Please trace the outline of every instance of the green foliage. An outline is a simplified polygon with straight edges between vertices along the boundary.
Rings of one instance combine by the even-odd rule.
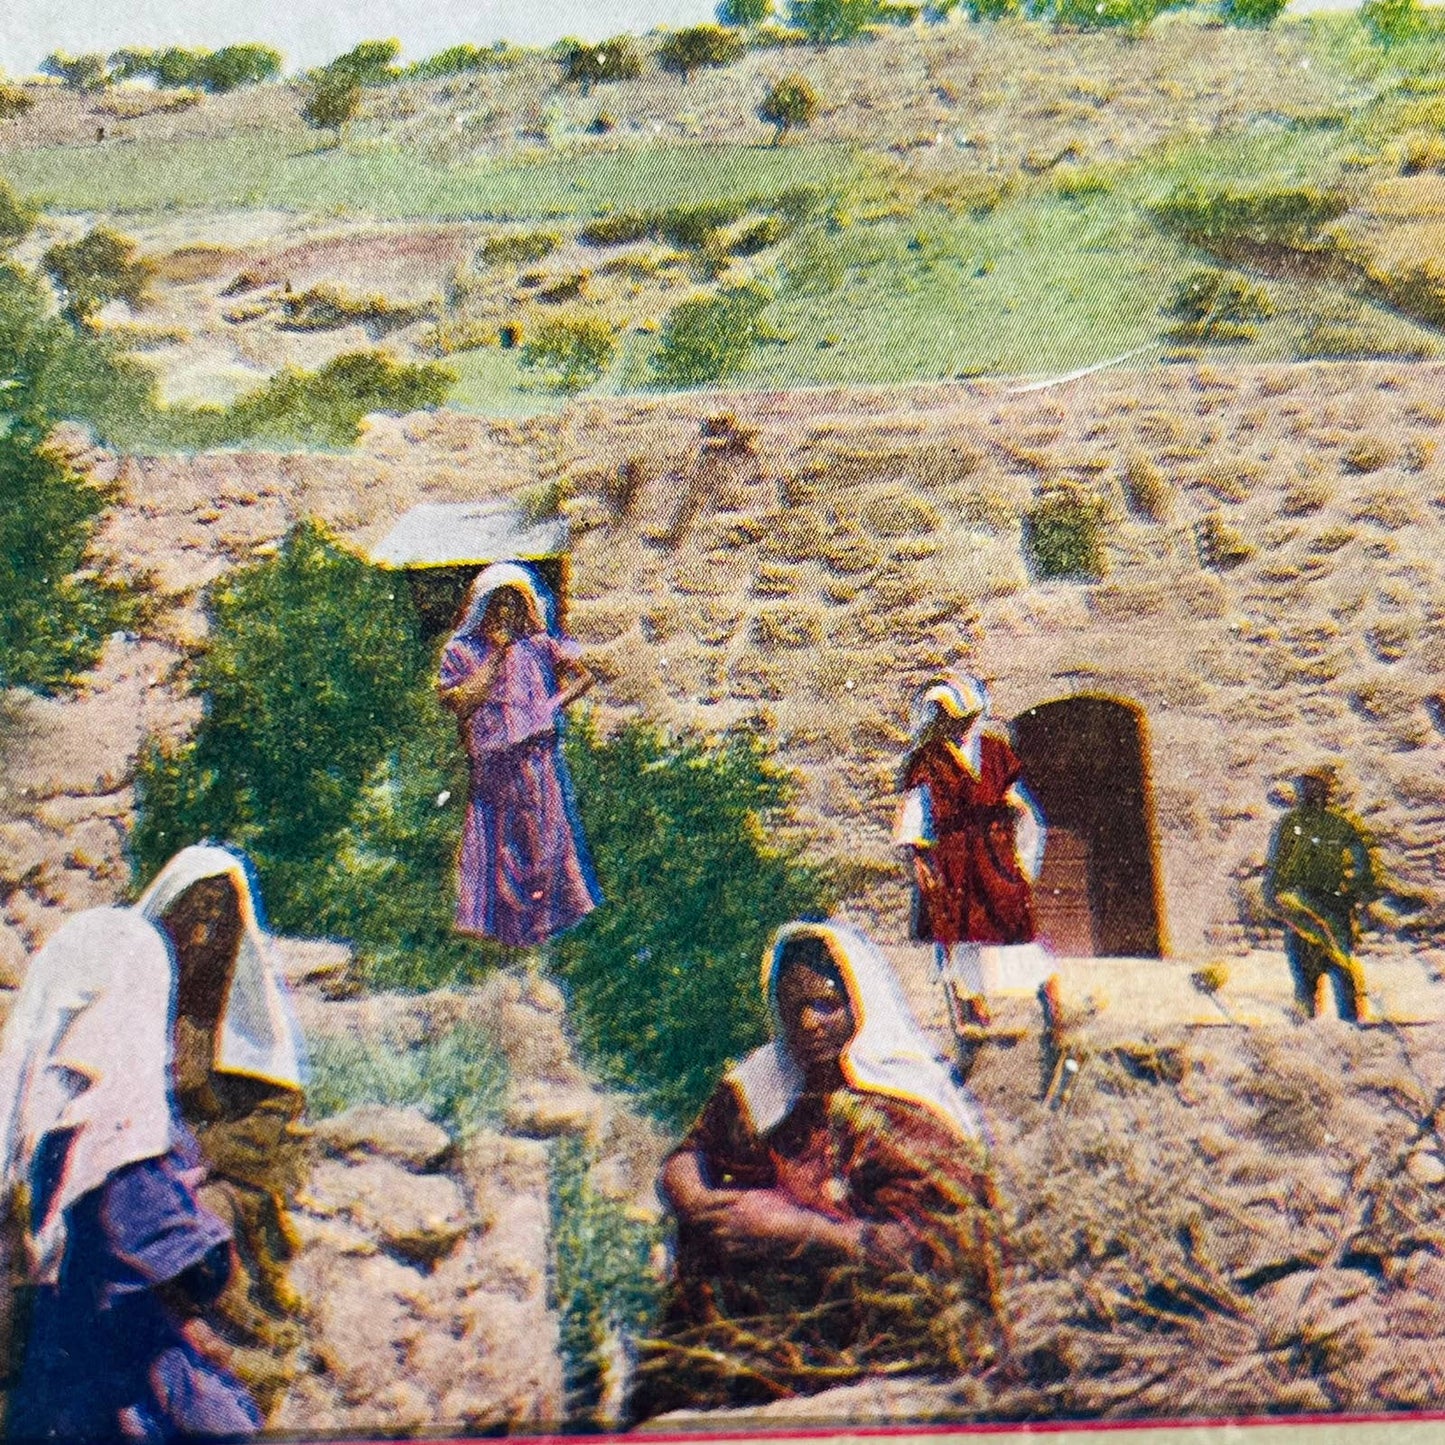
[[[249,850],[263,879],[270,913],[281,928],[307,932],[316,923],[315,881],[325,874],[360,794],[413,711],[420,652],[409,600],[396,581],[340,547],[318,523],[302,522],[289,534],[276,556],[229,573],[211,592],[212,630],[192,683],[208,705],[193,739],[176,751],[150,750],[138,772],[138,817],[132,852],[142,878],[154,872],[180,845],[202,837],[225,838]]]
[[[1269,28],[1279,17],[1289,4],[1289,0],[1220,0],[1219,13],[1227,25],[1239,28]]]
[[[1019,14],[1022,8],[1020,0],[967,0],[967,6],[970,19],[976,22],[998,20]]]
[[[1358,13],[1358,20],[1374,43],[1382,45],[1390,45],[1412,39],[1425,30],[1425,20],[1420,0],[1363,0]]]
[[[1048,0],[1047,13],[1057,26],[1081,30],[1121,29],[1140,33],[1161,14],[1174,7],[1172,0]]]
[[[520,362],[526,369],[541,374],[554,389],[565,392],[577,392],[599,380],[613,362],[618,347],[614,327],[602,317],[584,314],[549,319],[537,327],[527,339],[521,351]]]
[[[312,373],[286,368],[263,387],[235,402],[220,418],[216,444],[235,439],[269,440],[325,446],[348,446],[355,441],[361,419],[374,411],[401,414],[440,406],[456,379],[455,373],[437,363],[404,363],[382,350],[342,354]]]
[[[314,129],[334,131],[336,146],[340,144],[342,130],[357,114],[361,103],[362,82],[350,71],[329,68],[310,73],[304,85],[301,117],[306,124]]]
[[[315,1117],[326,1118],[365,1103],[420,1110],[459,1141],[503,1119],[508,1078],[507,1063],[492,1037],[474,1025],[463,1023],[443,1034],[406,1047],[389,1038],[369,1038],[327,1033],[310,1039],[311,1078],[307,1090],[308,1109]]]
[[[251,44],[224,47],[210,54],[202,66],[196,82],[203,89],[213,93],[225,93],[249,85],[258,84],[277,79],[281,73],[283,58],[279,52],[267,46]]]
[[[740,200],[731,202],[712,202],[640,212],[624,212],[603,216],[589,222],[579,230],[578,239],[584,244],[601,247],[627,244],[646,239],[662,241],[682,249],[700,249],[706,247],[717,231],[735,223],[756,206],[752,201]],[[788,211],[804,204],[795,193],[790,196],[780,196],[773,204],[780,210]]]
[[[0,80],[0,121],[15,119],[26,114],[32,109],[34,102],[30,95],[19,87],[8,84]]]
[[[117,591],[102,586],[91,573],[82,571],[95,521],[106,504],[104,493],[74,473],[43,444],[43,432],[32,421],[13,419],[0,432],[0,688],[25,687],[48,690],[69,682],[97,659],[105,636],[125,621],[128,615]]]
[[[1023,519],[1024,554],[1035,576],[1041,579],[1066,578],[1080,580],[1099,580],[1107,568],[1104,531],[1107,518],[1105,503],[1096,494],[1071,483],[1055,483],[1044,492]]]
[[[616,1331],[635,1338],[646,1335],[661,1300],[661,1286],[651,1266],[651,1255],[662,1234],[657,1226],[633,1219],[622,1204],[605,1197],[592,1181],[586,1144],[566,1136],[556,1144],[550,1183],[551,1234],[553,1251],[553,1305],[559,1316],[568,1424],[596,1427],[616,1423],[592,1417],[606,1386],[605,1371]]]
[[[111,80],[151,79],[158,86],[168,88],[197,88],[213,94],[227,93],[242,87],[274,80],[280,75],[283,62],[281,54],[272,48],[255,43],[224,47],[215,51],[169,47],[161,49],[124,48],[111,55],[109,62]]]
[[[38,209],[18,196],[4,180],[0,178],[0,248],[8,247],[22,239],[30,232],[38,216]]]
[[[1337,191],[1295,185],[1255,191],[1207,190],[1183,185],[1151,210],[1157,223],[1196,244],[1216,251],[1240,240],[1251,245],[1301,247],[1315,243],[1319,229],[1348,210],[1348,197]]]
[[[70,88],[89,93],[101,90],[111,81],[105,56],[89,53],[74,57],[62,51],[56,51],[47,56],[40,66],[40,72],[57,79]]]
[[[533,231],[524,233],[502,233],[488,237],[483,243],[480,253],[481,260],[488,266],[518,268],[542,260],[560,245],[560,236],[554,232]]]
[[[773,931],[785,920],[826,910],[830,900],[818,874],[769,838],[768,828],[787,812],[792,787],[750,733],[714,739],[691,734],[672,739],[634,722],[606,741],[585,724],[570,731],[568,753],[584,825],[606,902],[559,943],[559,965],[571,990],[574,1023],[593,1063],[618,1085],[639,1089],[660,1114],[681,1125],[692,1120],[726,1063],[766,1039],[766,1019],[757,983],[758,962]]]
[[[717,21],[722,25],[737,28],[745,28],[761,24],[770,18],[774,11],[774,0],[720,0],[716,10]]]
[[[1241,275],[1216,270],[1196,271],[1180,281],[1165,312],[1178,323],[1170,332],[1175,339],[1213,342],[1247,340],[1254,335],[1256,324],[1272,316],[1274,308],[1268,292]]]
[[[662,331],[658,348],[650,360],[652,389],[675,390],[706,386],[740,371],[757,337],[759,319],[771,300],[770,293],[755,284],[721,290],[716,295],[683,302],[669,314]]]
[[[375,85],[386,84],[397,79],[400,73],[394,64],[401,52],[401,42],[396,39],[363,41],[351,50],[331,61],[326,69],[334,74],[352,77],[359,85]]]
[[[768,91],[758,110],[759,119],[775,128],[775,141],[780,141],[787,131],[805,128],[810,124],[818,109],[818,97],[806,78],[799,75],[789,75],[778,80]]]
[[[134,309],[141,305],[154,270],[150,263],[136,256],[134,242],[106,228],[97,228],[75,243],[58,243],[47,249],[41,263],[61,294],[63,315],[75,322],[85,321],[111,300],[121,300]]]
[[[403,72],[405,78],[425,80],[461,74],[467,74],[508,64],[512,56],[511,47],[505,42],[498,42],[491,47],[484,48],[466,44],[458,44],[445,49],[435,55],[411,65]]]
[[[0,264],[0,424],[12,417],[31,417],[43,424],[56,420],[78,420],[92,424],[102,440],[119,447],[129,443],[154,413],[154,377],[144,366],[121,353],[111,341],[50,314],[50,292],[33,275],[13,265]]]
[[[696,70],[708,67],[721,68],[736,62],[746,50],[743,40],[731,30],[715,25],[700,25],[668,33],[656,51],[659,63],[664,70],[681,75],[686,82]]]
[[[643,62],[642,53],[635,39],[628,35],[620,35],[603,42],[591,43],[568,39],[560,42],[556,52],[561,65],[563,83],[577,84],[586,95],[592,85],[632,79],[641,74]]]
[[[818,45],[847,42],[863,34],[867,27],[880,21],[880,0],[789,0],[789,22],[813,43]]]

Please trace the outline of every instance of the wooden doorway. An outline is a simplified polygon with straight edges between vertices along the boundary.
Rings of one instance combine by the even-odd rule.
[[[1038,705],[1013,720],[1015,742],[1026,782],[1049,828],[1043,870],[1035,895],[1040,933],[1059,954],[1157,958],[1161,953],[1162,925],[1141,712],[1135,705],[1109,697],[1079,696]]]

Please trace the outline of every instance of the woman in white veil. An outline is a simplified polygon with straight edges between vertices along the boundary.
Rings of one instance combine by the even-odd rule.
[[[826,1388],[869,1373],[985,1369],[998,1353],[1001,1234],[980,1115],[971,1096],[936,1058],[909,1011],[887,960],[862,934],[840,923],[804,923],[780,929],[763,960],[762,984],[775,1036],[726,1074],[692,1129],[664,1166],[660,1185],[678,1220],[677,1275],[657,1337],[644,1345],[634,1412],[640,1418],[674,1408],[743,1404]]]

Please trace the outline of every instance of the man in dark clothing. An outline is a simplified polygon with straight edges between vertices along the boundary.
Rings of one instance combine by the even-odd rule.
[[[1333,769],[1321,765],[1298,776],[1295,806],[1279,821],[1271,842],[1264,884],[1265,901],[1285,925],[1286,954],[1293,975],[1297,1002],[1309,1017],[1318,1014],[1318,983],[1327,976],[1333,981],[1340,1017],[1353,1022],[1363,1022],[1366,1002],[1362,972],[1354,956],[1356,910],[1374,897],[1373,876],[1368,842],[1355,822],[1329,806],[1335,780]]]

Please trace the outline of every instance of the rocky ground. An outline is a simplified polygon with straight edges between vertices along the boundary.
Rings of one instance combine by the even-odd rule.
[[[1439,369],[1381,364],[1103,375],[1039,394],[992,383],[885,392],[761,394],[728,399],[732,420],[701,435],[715,400],[587,403],[546,424],[498,424],[446,414],[374,421],[355,456],[226,455],[117,461],[70,439],[78,460],[119,488],[100,549],[153,599],[138,636],[117,637],[73,696],[6,695],[0,715],[0,948],[9,983],[66,911],[123,895],[134,759],[146,733],[180,734],[195,716],[179,685],[204,628],[203,585],[271,547],[295,517],[312,512],[364,549],[415,501],[554,493],[574,524],[570,625],[594,658],[602,722],[639,712],[669,726],[757,726],[800,777],[798,836],[846,884],[854,917],[886,939],[902,936],[901,892],[886,835],[908,691],[928,670],[962,661],[988,675],[1002,716],[1072,691],[1108,691],[1143,707],[1167,921],[1175,955],[1200,965],[1258,944],[1264,928],[1252,902],[1279,777],[1302,752],[1342,756],[1352,803],[1377,832],[1394,912],[1369,942],[1375,954],[1421,959],[1443,916],[1440,671],[1445,634]],[[1056,1108],[1038,1102],[1044,1069],[1034,1028],[979,1064],[1015,1239],[1011,1301],[1023,1383],[943,1385],[905,1396],[869,1388],[783,1413],[1068,1416],[1403,1408],[1439,1398],[1435,1342],[1445,1327],[1438,1118],[1445,1049],[1437,1024],[1350,1029],[1279,1022],[1271,1029],[1176,1027],[1127,1050],[1079,1045],[1086,1066]],[[577,1070],[551,990],[500,977],[479,993],[418,1000],[347,998],[315,958],[297,965],[307,1031],[411,1040],[467,1017],[512,1053],[512,1088],[499,1123],[460,1148],[414,1116],[372,1112],[324,1123],[299,1223],[305,1244],[297,1280],[316,1308],[312,1366],[286,1406],[288,1421],[349,1431],[536,1425],[556,1418],[559,1379],[546,1297],[546,1139],[571,1135],[592,1141],[612,1197],[641,1207],[663,1141]],[[1032,581],[1021,558],[1019,518],[1040,491],[1065,480],[1094,491],[1107,511],[1108,575],[1096,585]],[[1201,566],[1199,522],[1233,541],[1228,566]],[[1157,479],[1146,515],[1139,478]]]

